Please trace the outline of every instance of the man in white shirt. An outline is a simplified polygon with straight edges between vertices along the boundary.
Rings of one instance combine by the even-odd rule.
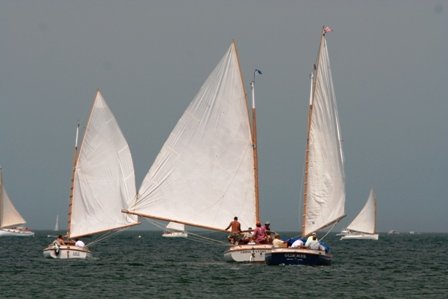
[[[85,244],[82,240],[76,239],[75,246],[78,247],[82,248],[85,247]]]

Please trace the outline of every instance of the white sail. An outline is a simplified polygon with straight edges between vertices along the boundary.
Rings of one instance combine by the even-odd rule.
[[[335,222],[344,217],[345,193],[345,178],[343,164],[343,157],[336,101],[333,85],[330,63],[325,35],[322,34],[319,52],[313,75],[314,79],[309,114],[309,134],[307,150],[307,164],[305,178],[304,210],[303,235],[308,235]]]
[[[372,234],[376,233],[376,198],[375,193],[371,190],[367,201],[362,209],[357,216],[353,220],[347,228],[350,231],[354,231],[356,232]]]
[[[223,231],[234,216],[238,216],[243,228],[251,227],[256,221],[256,203],[253,146],[245,92],[235,44],[233,43],[219,63],[209,76],[172,131],[142,183],[137,200],[128,212],[142,216],[170,221],[172,220],[190,225]]]
[[[59,215],[57,215],[55,224],[54,231],[59,231]]]
[[[99,91],[94,101],[77,159],[74,173],[73,196],[70,216],[69,238],[73,238],[128,226],[137,223],[137,217],[121,213],[122,209],[127,208],[130,201],[134,199],[136,193],[133,163],[129,147],[113,115]]]
[[[4,228],[19,225],[27,223],[14,206],[7,193],[3,183],[2,171],[0,167],[0,228]]]
[[[166,227],[167,230],[170,231],[177,231],[184,232],[185,230],[185,225],[180,223],[173,222],[169,222]]]

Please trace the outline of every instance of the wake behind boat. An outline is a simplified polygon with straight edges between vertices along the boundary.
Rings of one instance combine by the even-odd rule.
[[[26,222],[25,220],[17,210],[14,206],[12,202],[7,193],[3,183],[3,176],[2,169],[0,166],[0,237],[30,237],[35,235],[34,232],[23,226]]]
[[[376,196],[372,189],[370,191],[369,196],[364,206],[357,216],[353,220],[347,228],[343,231],[344,233],[341,232],[342,237],[340,238],[341,240],[354,239],[361,239],[378,240],[379,236],[376,232]]]
[[[305,161],[304,190],[303,196],[302,237],[310,236],[314,233],[337,222],[344,217],[345,193],[345,178],[343,164],[343,156],[339,123],[329,58],[325,34],[333,30],[329,26],[324,26],[321,35],[320,45],[315,66],[311,78],[311,87],[308,114],[308,128]],[[332,254],[327,246],[320,244],[315,247],[305,248],[301,246],[294,248],[275,248],[270,252],[266,253],[266,264],[271,265],[331,265]],[[316,239],[313,244],[318,244]]]
[[[223,232],[229,221],[237,215],[241,222],[242,229],[246,230],[259,220],[256,146],[254,132],[250,122],[247,100],[237,53],[236,44],[233,42],[215,68],[210,74],[175,126],[148,172],[139,190],[138,196],[129,209],[122,212],[148,218],[175,222],[208,230]],[[234,261],[253,261],[252,252],[238,252],[238,258],[230,258]],[[263,256],[264,261],[264,250],[266,246],[262,246]]]
[[[68,229],[65,240],[58,239],[43,250],[44,257],[59,259],[83,259],[91,257],[92,253],[87,246],[75,246],[75,239],[85,236],[97,235],[101,233],[121,230],[137,224],[137,217],[123,214],[120,209],[126,208],[131,199],[136,195],[133,163],[129,147],[120,129],[116,120],[99,91],[98,91],[94,100],[81,145],[78,152],[78,140],[79,124],[77,128],[74,152],[72,178],[68,214]]]

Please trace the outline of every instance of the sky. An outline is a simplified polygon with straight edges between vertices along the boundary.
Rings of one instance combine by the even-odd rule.
[[[248,92],[255,67],[264,73],[256,77],[256,89],[261,219],[272,223],[271,228],[280,231],[299,231],[306,131],[306,117],[309,92],[309,74],[316,57],[322,25],[330,25],[334,30],[327,37],[344,147],[346,182],[346,217],[336,226],[336,230],[348,225],[364,205],[371,187],[377,194],[377,231],[448,232],[448,158],[447,118],[448,114],[448,0],[422,0],[368,1],[342,0],[295,1],[291,0],[206,0],[122,1],[114,0],[82,1],[27,1],[1,0],[0,5],[0,164],[3,169],[5,187],[14,204],[32,229],[50,229],[54,227],[56,215],[60,215],[62,228],[66,220],[76,122],[85,124],[96,90],[100,89],[114,114],[131,148],[138,187],[168,135],[187,106],[234,39],[238,43],[239,57]]]

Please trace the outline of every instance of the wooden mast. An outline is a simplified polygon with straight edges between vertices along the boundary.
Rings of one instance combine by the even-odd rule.
[[[73,201],[74,183],[74,179],[77,161],[78,155],[78,145],[79,129],[80,125],[78,121],[76,131],[75,143],[73,155],[72,165],[72,169],[71,184],[69,196],[68,218],[67,229],[67,237],[68,239],[70,235],[71,225],[71,218]]]
[[[304,179],[303,202],[302,227],[302,233],[301,231],[302,236],[307,236],[305,235],[306,223],[307,218],[306,215],[307,209],[308,187],[308,180],[309,158],[310,138],[311,130],[311,126],[313,110],[314,92],[316,87],[316,83],[315,76],[317,75],[317,71],[319,66],[320,56],[322,45],[323,38],[325,37],[325,33],[322,29],[319,48],[316,63],[313,68],[313,71],[311,75],[311,83],[309,104],[307,124],[307,139],[305,155],[305,170]]]
[[[259,210],[259,186],[258,179],[259,181],[258,170],[258,163],[257,140],[256,117],[255,101],[254,96],[254,81],[251,82],[252,98],[252,107],[251,111],[252,117],[252,126],[250,127],[251,131],[253,152],[254,164],[255,196],[255,217],[257,222],[260,221]],[[234,39],[232,43],[234,47],[236,55],[240,73],[241,81],[242,79],[242,84],[246,101],[246,108],[248,103],[247,98],[247,94],[245,88],[242,71],[241,70],[240,62],[236,42]],[[254,80],[255,78],[255,71],[254,73]],[[249,113],[248,116],[249,118]]]

